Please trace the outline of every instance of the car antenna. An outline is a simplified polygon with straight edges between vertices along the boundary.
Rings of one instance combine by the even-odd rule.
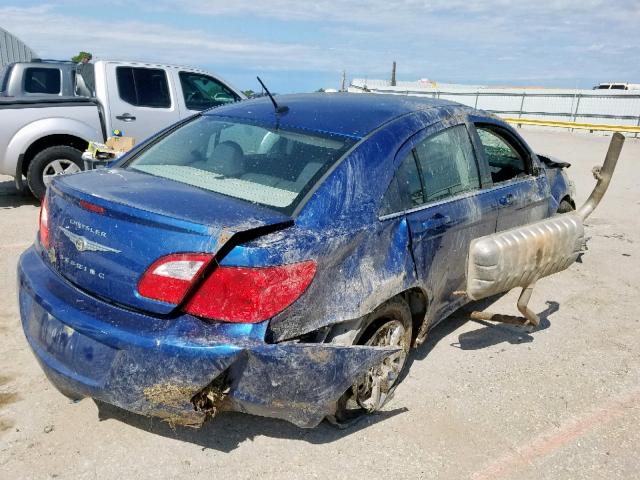
[[[273,96],[258,75],[257,79],[268,96],[273,104],[276,114],[281,114],[285,113],[289,111],[289,109],[286,105],[279,106]]]

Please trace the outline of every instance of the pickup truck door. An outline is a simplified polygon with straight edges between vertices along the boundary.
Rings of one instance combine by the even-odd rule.
[[[113,64],[109,63],[106,68],[110,119],[110,124],[113,129],[119,129],[123,135],[134,137],[138,143],[160,130],[178,121],[180,117],[175,93],[176,89],[172,77],[166,69],[155,67],[148,67]]]
[[[484,159],[488,165],[493,185],[492,191],[496,198],[499,206],[499,212],[496,230],[501,231],[546,218],[550,209],[551,191],[547,177],[543,174],[536,175],[540,170],[536,159],[514,134],[497,125],[477,123],[475,126]]]
[[[402,160],[395,177],[402,205],[390,208],[391,202],[383,201],[384,208],[390,211],[404,209],[411,236],[411,247],[419,280],[430,295],[432,314],[437,318],[442,318],[460,306],[464,298],[452,295],[455,291],[464,289],[466,274],[466,261],[469,244],[474,238],[494,233],[498,211],[495,197],[487,193],[481,186],[479,169],[466,124],[459,123],[452,126],[437,125],[424,130],[412,138],[397,154]]]

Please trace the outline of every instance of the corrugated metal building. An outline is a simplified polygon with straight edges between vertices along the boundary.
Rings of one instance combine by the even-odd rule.
[[[20,61],[29,61],[37,56],[33,50],[16,37],[2,28],[0,26],[0,68],[9,63]]]

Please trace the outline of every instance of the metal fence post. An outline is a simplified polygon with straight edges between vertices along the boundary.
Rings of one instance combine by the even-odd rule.
[[[526,93],[527,92],[523,92],[522,94],[522,98],[520,106],[519,117],[520,118],[522,118],[523,112],[523,107],[525,99]]]
[[[575,124],[577,117],[580,103],[581,97],[582,99],[582,94],[577,94],[577,99],[575,108],[573,116],[573,121]]]
[[[582,99],[582,94],[578,94],[577,91],[574,95],[574,99],[575,97],[576,99],[575,109],[574,109],[572,122],[575,123],[577,118],[580,103],[581,97]],[[573,132],[574,128],[570,128],[569,131]]]
[[[474,109],[477,109],[478,104],[479,92],[476,92],[475,102],[474,107]]]

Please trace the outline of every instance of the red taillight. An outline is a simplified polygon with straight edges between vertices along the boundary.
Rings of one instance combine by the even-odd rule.
[[[316,264],[313,260],[299,263],[279,266],[258,268],[219,266],[195,293],[186,306],[185,311],[190,314],[228,322],[255,323],[265,320],[282,311],[296,300],[306,289],[311,282],[316,272]]]
[[[169,255],[159,259],[150,266],[139,281],[138,290],[139,294],[148,298],[174,304],[180,303],[194,282],[202,272],[213,257],[208,254],[197,254],[186,253]]]
[[[48,209],[46,195],[42,201],[40,212],[39,230],[39,234],[40,242],[45,249],[49,249],[49,239],[48,216]]]

